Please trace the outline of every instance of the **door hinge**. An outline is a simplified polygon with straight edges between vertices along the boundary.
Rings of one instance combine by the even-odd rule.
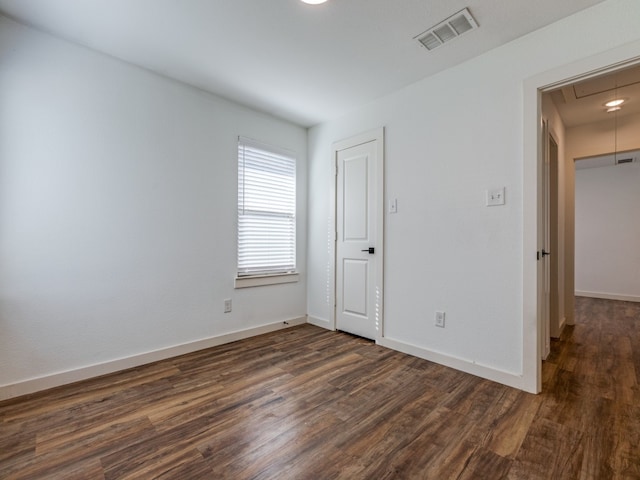
[[[541,260],[540,259],[540,251],[537,251],[536,254],[537,261]]]

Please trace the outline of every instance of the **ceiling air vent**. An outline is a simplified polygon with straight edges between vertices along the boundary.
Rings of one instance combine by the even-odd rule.
[[[624,164],[628,163],[632,163],[634,160],[633,156],[629,158],[617,159],[616,161],[616,165]]]
[[[460,36],[469,31],[478,27],[477,23],[470,13],[467,8],[455,14],[421,34],[415,37],[421,44],[429,50],[435,49],[443,44]]]

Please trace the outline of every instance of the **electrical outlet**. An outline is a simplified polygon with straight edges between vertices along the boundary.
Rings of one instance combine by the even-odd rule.
[[[225,299],[224,302],[224,313],[228,313],[232,311],[232,300],[230,299]]]
[[[446,327],[445,326],[445,312],[441,311],[436,311],[435,314],[435,326],[442,328]]]

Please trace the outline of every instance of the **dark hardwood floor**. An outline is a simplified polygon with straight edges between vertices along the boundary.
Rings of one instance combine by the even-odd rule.
[[[33,395],[0,403],[0,478],[5,479],[366,479],[640,479],[640,394],[637,374],[640,370],[640,304],[592,299],[577,298],[577,325],[566,329],[561,339],[553,342],[551,356],[544,364],[544,393],[532,395],[377,346],[362,339],[305,325]]]

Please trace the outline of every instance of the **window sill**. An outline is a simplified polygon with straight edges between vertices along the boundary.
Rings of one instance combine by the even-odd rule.
[[[263,275],[259,275],[236,277],[235,280],[234,288],[238,289],[241,288],[246,288],[260,286],[280,284],[298,282],[299,278],[299,274],[296,272],[291,273],[275,274]]]

